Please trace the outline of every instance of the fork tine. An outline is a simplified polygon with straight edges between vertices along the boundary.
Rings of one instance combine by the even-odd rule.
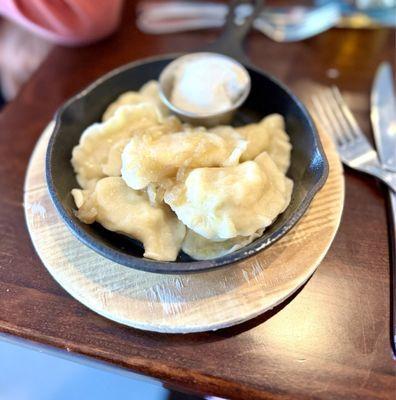
[[[352,129],[354,134],[358,137],[363,137],[364,135],[350,109],[346,103],[340,91],[337,87],[333,85],[331,88],[333,94],[339,105],[342,110],[345,117]]]
[[[395,191],[396,189],[396,178],[389,172],[383,169],[378,160],[377,153],[358,126],[351,112],[342,97],[337,88],[320,90],[317,94],[312,96],[312,101],[315,112],[320,122],[324,124],[335,141],[340,158],[343,163],[354,169],[367,173],[380,179]],[[351,135],[352,139],[347,141],[347,135]]]
[[[345,142],[350,142],[354,140],[353,131],[349,125],[345,115],[332,90],[328,89],[326,92],[329,107],[332,111],[334,115],[335,120],[337,121],[337,125],[340,131],[340,133],[343,137]]]
[[[328,89],[323,89],[318,97],[320,101],[320,105],[323,111],[323,115],[327,118],[328,124],[329,125],[334,137],[336,137],[339,145],[345,145],[347,141],[347,138],[344,133],[342,127],[339,122],[329,102],[329,93]]]
[[[335,130],[326,113],[322,104],[321,96],[319,95],[313,95],[312,97],[312,101],[314,112],[319,122],[324,125],[324,126],[326,130],[331,136],[336,144],[341,144],[340,138],[339,137],[339,133]]]

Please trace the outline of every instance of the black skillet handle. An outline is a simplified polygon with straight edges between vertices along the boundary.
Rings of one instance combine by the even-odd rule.
[[[249,64],[249,61],[243,49],[243,43],[246,36],[250,30],[253,22],[260,12],[263,4],[263,0],[254,0],[250,1],[246,0],[233,0],[230,4],[223,31],[217,40],[204,49],[206,51],[215,52],[229,56],[244,64]],[[237,7],[244,4],[251,4],[253,8],[252,13],[244,18],[237,15],[236,11]]]

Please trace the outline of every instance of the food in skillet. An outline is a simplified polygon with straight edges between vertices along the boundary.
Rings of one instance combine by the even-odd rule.
[[[80,188],[73,189],[72,193],[77,207],[76,215],[84,224],[98,222],[107,229],[136,239],[142,242],[145,249],[144,257],[162,261],[174,261],[181,249],[195,259],[211,259],[227,254],[245,246],[260,236],[287,207],[290,201],[293,183],[286,175],[290,162],[291,147],[282,116],[275,114],[269,115],[259,122],[241,127],[221,126],[209,129],[191,126],[183,123],[165,109],[160,100],[157,81],[150,81],[137,92],[126,92],[107,108],[101,122],[93,124],[84,131],[78,145],[73,149],[72,162]]]

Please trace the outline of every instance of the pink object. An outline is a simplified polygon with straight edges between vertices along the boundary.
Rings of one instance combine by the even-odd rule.
[[[69,45],[77,45],[89,43],[107,36],[115,30],[119,22],[122,8],[123,0],[0,0],[0,14],[23,27],[52,42]]]

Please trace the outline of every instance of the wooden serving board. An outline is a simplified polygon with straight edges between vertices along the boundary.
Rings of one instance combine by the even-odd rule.
[[[100,315],[128,326],[151,331],[174,333],[187,333],[220,329],[248,320],[276,306],[303,285],[314,272],[330,247],[340,222],[344,198],[344,181],[342,167],[332,143],[326,134],[320,133],[329,163],[330,170],[327,182],[315,198],[306,214],[288,234],[269,248],[253,257],[231,266],[208,272],[178,275],[163,275],[139,271],[114,263],[99,255],[76,239],[61,220],[50,200],[45,181],[45,154],[49,138],[53,128],[52,122],[42,134],[31,157],[25,181],[24,206],[27,224],[33,244],[44,265],[59,284],[76,299]]]

